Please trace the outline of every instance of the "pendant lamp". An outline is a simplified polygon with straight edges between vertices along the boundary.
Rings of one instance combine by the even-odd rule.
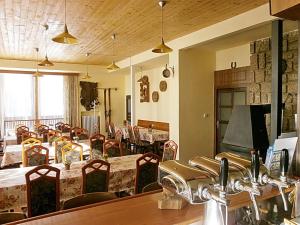
[[[86,61],[86,74],[81,78],[87,80],[91,78],[91,76],[89,74],[89,69],[88,71],[89,66],[88,61],[88,57],[92,54],[90,53],[86,53],[87,60]]]
[[[54,66],[54,64],[50,61],[49,60],[47,54],[47,32],[49,27],[46,23],[44,26],[45,30],[45,50],[46,52],[45,59],[37,65],[42,66],[46,66],[46,67],[50,66]]]
[[[67,9],[66,0],[65,1],[65,19],[64,32],[63,32],[55,37],[51,39],[55,42],[65,44],[77,44],[78,42],[77,38],[70,34],[68,31],[66,17],[66,11]]]
[[[167,2],[166,0],[159,0],[159,5],[161,8],[161,44],[160,44],[153,49],[152,52],[157,53],[168,53],[173,51],[170,47],[165,44],[163,36],[163,9]]]
[[[43,75],[39,72],[38,65],[38,56],[39,48],[35,48],[36,54],[36,71],[33,73],[33,77],[42,77]]]
[[[112,72],[117,70],[121,68],[120,67],[116,65],[115,61],[113,60],[111,64],[106,68],[108,72]],[[115,56],[115,42],[116,36],[114,33],[111,37],[113,41],[113,46],[112,44],[113,52],[113,56]]]

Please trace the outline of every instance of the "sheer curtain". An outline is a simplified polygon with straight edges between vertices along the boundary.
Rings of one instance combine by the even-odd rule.
[[[79,83],[78,76],[64,76],[64,107],[64,120],[72,126],[74,127],[76,126],[80,126],[79,104]]]
[[[44,119],[59,118],[63,118],[64,112],[64,78],[63,76],[47,75],[49,76],[44,76],[39,78],[38,81],[38,98],[39,114],[39,118]]]

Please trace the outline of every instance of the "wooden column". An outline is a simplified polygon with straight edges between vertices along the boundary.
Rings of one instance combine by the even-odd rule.
[[[130,67],[130,71],[131,87],[131,124],[132,126],[136,124],[137,120],[136,122],[136,111],[135,107],[136,109],[135,103],[136,95],[136,91],[135,84],[136,86],[135,71],[135,67],[131,65]]]
[[[271,112],[271,135],[270,144],[273,144],[275,139],[281,134],[282,107],[282,41],[283,33],[282,24],[282,20],[277,20],[272,22],[272,89]]]

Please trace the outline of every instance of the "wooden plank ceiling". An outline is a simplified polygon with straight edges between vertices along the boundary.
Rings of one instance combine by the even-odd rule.
[[[40,47],[40,60],[45,55],[45,38],[43,24],[47,23],[49,27],[48,38],[48,56],[53,62],[86,63],[85,52],[91,52],[92,54],[89,59],[90,64],[106,65],[113,59],[111,34],[116,32],[116,60],[120,60],[156,46],[160,41],[160,10],[157,0],[67,0],[67,23],[70,33],[79,39],[79,45],[65,45],[52,42],[51,38],[63,31],[64,17],[64,0],[0,0],[0,58],[30,60],[35,59],[35,47]],[[197,30],[242,13],[268,2],[267,0],[177,0],[169,0],[165,10],[165,41],[169,41]]]

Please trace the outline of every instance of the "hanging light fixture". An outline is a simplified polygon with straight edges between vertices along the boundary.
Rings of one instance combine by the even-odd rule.
[[[65,1],[65,19],[64,32],[60,34],[53,38],[51,39],[55,42],[65,44],[77,44],[78,42],[77,38],[73,36],[68,32],[66,16],[67,5],[66,4],[66,0]]]
[[[38,63],[38,56],[39,48],[35,48],[36,54],[36,70],[33,74],[33,77],[42,77],[43,75],[39,72]]]
[[[174,51],[164,43],[163,32],[164,31],[163,28],[163,9],[167,2],[166,0],[159,0],[159,5],[161,8],[161,44],[156,47],[152,50],[152,52],[157,53],[168,53]]]
[[[82,78],[82,79],[86,79],[87,80],[91,78],[91,76],[89,74],[89,69],[88,71],[89,64],[88,63],[88,59],[91,54],[92,53],[86,53],[87,60],[86,61],[86,73]]]
[[[108,66],[107,65],[107,69],[106,67],[107,71],[112,72],[117,70],[121,68],[116,65],[114,59],[111,64]],[[113,51],[113,58],[115,55],[115,42],[116,36],[114,33],[111,37],[113,41],[113,47],[112,45]]]
[[[37,65],[42,66],[46,66],[46,67],[50,66],[54,66],[54,64],[50,61],[48,60],[47,51],[47,38],[48,34],[47,36],[49,26],[47,24],[43,25],[45,29],[45,50],[46,52],[45,59]]]

